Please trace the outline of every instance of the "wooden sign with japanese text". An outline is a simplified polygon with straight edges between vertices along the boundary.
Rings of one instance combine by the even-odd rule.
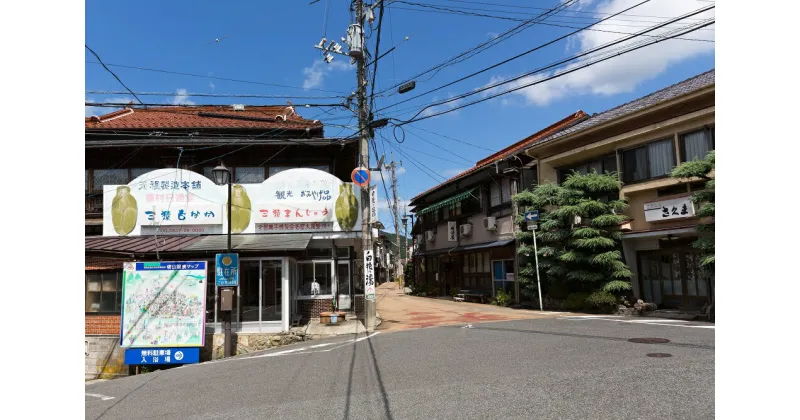
[[[364,289],[365,295],[365,300],[371,301],[375,301],[375,291],[376,287],[375,282],[374,268],[375,264],[374,254],[373,250],[364,250],[364,279],[365,285]]]

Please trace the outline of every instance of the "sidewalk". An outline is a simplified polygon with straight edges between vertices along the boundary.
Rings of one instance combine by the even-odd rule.
[[[513,309],[491,305],[412,296],[403,293],[395,282],[381,284],[377,289],[377,310],[382,321],[377,330],[388,331],[423,328],[438,326],[509,320],[548,318],[576,314],[565,312],[542,312],[534,310]]]

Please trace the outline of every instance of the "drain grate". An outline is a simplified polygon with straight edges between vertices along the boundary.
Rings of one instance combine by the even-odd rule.
[[[661,358],[672,357],[672,355],[668,353],[648,353],[647,355],[648,357]]]
[[[662,338],[632,338],[628,340],[629,342],[647,344],[661,344],[668,343],[671,341],[670,340]]]

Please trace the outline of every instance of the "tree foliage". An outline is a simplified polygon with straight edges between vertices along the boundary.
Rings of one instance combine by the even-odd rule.
[[[696,216],[703,218],[715,218],[715,180],[711,177],[715,167],[715,151],[710,151],[704,159],[697,159],[686,162],[678,166],[672,171],[671,176],[680,180],[701,179],[705,181],[705,189],[694,192],[692,200],[697,207]],[[701,252],[701,266],[709,270],[713,269],[715,253],[714,222],[698,225],[699,238],[692,245]]]
[[[607,305],[611,295],[612,305],[616,293],[621,293],[631,289],[630,280],[631,272],[623,260],[620,245],[619,225],[626,221],[627,217],[620,213],[628,207],[623,200],[614,199],[622,185],[614,173],[600,174],[593,172],[585,175],[573,173],[560,185],[550,183],[537,186],[530,190],[523,191],[512,198],[520,205],[520,211],[539,210],[540,217],[536,234],[540,272],[544,295],[551,284],[565,284],[575,293],[588,293],[592,305],[597,307]],[[521,243],[518,250],[520,264],[519,277],[521,289],[527,296],[535,296],[537,292],[533,250],[533,233],[526,231],[524,217],[521,213],[516,220],[523,228],[517,237]]]

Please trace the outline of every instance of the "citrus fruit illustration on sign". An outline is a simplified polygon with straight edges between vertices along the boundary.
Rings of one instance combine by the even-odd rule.
[[[355,225],[358,214],[358,202],[354,194],[353,189],[351,184],[342,184],[340,187],[339,196],[336,201],[335,208],[335,213],[337,221],[341,229],[345,231],[351,230]]]
[[[130,193],[130,187],[126,186],[118,186],[116,195],[113,199],[111,208],[112,224],[115,231],[120,235],[126,236],[135,228],[136,224],[138,208],[136,200]]]
[[[232,259],[228,256],[226,256],[222,258],[222,261],[223,265],[227,266],[231,265],[232,261]]]
[[[241,185],[233,185],[231,202],[232,200],[231,225],[231,233],[241,233],[248,227],[251,215],[251,202],[245,188]]]

